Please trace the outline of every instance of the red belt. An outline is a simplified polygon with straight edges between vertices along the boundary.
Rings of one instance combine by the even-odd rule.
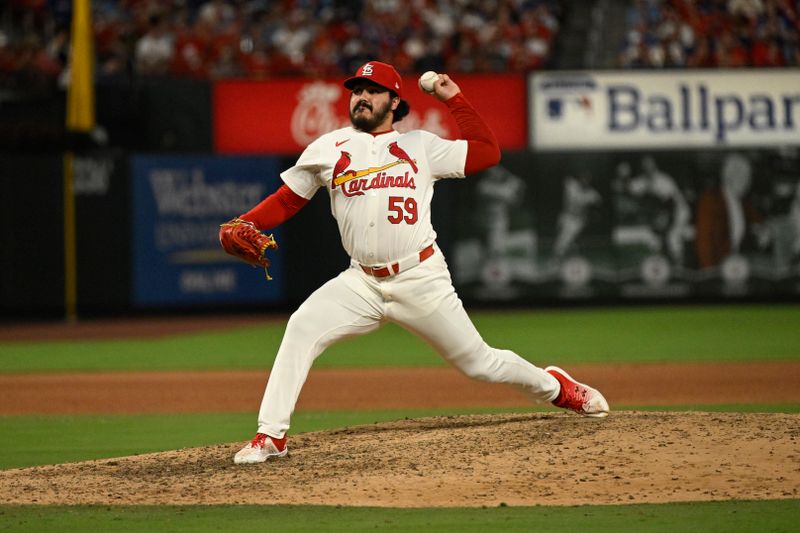
[[[380,268],[371,267],[359,264],[360,268],[367,274],[379,278],[386,277],[400,273],[400,263],[399,261]],[[419,252],[418,256],[419,258],[419,264],[433,255],[435,250],[433,243]]]

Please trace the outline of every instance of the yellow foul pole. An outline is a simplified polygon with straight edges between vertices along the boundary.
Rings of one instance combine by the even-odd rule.
[[[70,75],[67,93],[66,126],[68,133],[89,133],[95,126],[94,60],[91,4],[90,0],[73,0],[70,49]],[[68,321],[77,320],[77,261],[74,180],[74,155],[71,150],[67,150],[64,156],[63,190],[64,194],[64,228],[65,250],[64,255],[65,277],[65,314]]]

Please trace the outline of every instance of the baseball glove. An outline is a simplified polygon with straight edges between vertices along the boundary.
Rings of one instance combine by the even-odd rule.
[[[225,223],[220,225],[219,238],[221,245],[228,254],[235,256],[254,266],[264,267],[267,280],[271,280],[268,269],[271,263],[269,259],[264,255],[267,249],[277,249],[278,246],[272,234],[266,235],[260,232],[253,223],[239,218],[235,218]]]

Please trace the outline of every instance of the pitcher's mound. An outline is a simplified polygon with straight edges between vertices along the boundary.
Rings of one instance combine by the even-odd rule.
[[[606,419],[589,419],[569,414],[509,414],[425,418],[290,436],[290,456],[257,465],[235,466],[231,457],[245,443],[238,443],[71,464],[0,471],[0,503],[81,504],[310,504],[401,507],[602,504],[738,499],[800,498],[800,415],[783,414],[614,412]]]

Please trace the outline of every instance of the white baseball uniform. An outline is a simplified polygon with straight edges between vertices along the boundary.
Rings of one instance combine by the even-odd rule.
[[[453,287],[447,264],[435,241],[430,212],[434,183],[441,178],[463,178],[468,142],[445,140],[427,131],[368,133],[347,127],[323,135],[308,146],[294,166],[281,174],[283,181],[296,194],[309,200],[321,186],[328,189],[333,217],[337,220],[344,248],[351,257],[350,267],[315,291],[290,317],[259,411],[259,432],[281,439],[289,427],[290,418],[313,361],[335,341],[372,332],[390,320],[423,338],[444,358],[468,376],[481,380],[518,385],[539,401],[550,402],[558,396],[560,386],[554,377],[512,352],[489,347],[469,319]]]

